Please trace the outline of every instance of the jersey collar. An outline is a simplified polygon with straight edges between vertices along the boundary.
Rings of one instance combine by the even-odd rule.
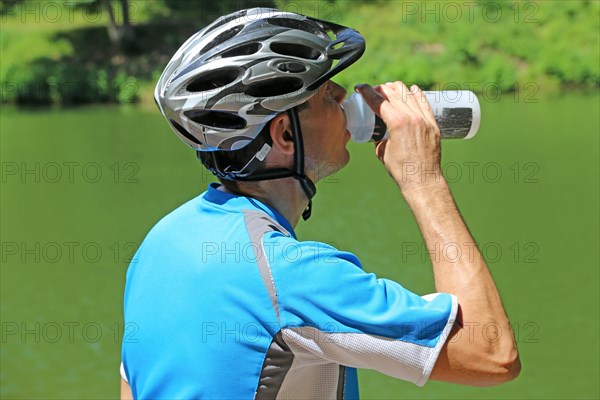
[[[263,211],[281,225],[295,238],[296,238],[295,232],[289,223],[277,210],[256,199],[250,197],[229,193],[219,189],[221,184],[214,182],[208,185],[207,191],[204,196],[204,200],[234,211],[240,211],[246,209],[255,209]]]

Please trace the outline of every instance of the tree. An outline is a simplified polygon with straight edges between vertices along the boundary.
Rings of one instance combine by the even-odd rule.
[[[134,34],[131,24],[129,14],[129,7],[128,0],[118,0],[117,3],[120,7],[120,14],[122,17],[122,21],[119,21],[115,14],[115,10],[113,6],[114,2],[110,0],[98,0],[106,11],[107,10],[109,16],[108,35],[111,42],[117,49],[121,51],[133,40]]]

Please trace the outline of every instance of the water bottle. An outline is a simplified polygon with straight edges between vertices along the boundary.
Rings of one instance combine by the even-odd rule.
[[[477,97],[473,92],[464,90],[449,90],[445,91],[423,91],[432,109],[441,133],[441,138],[468,139],[474,137],[480,127],[480,107]],[[343,102],[343,107],[347,120],[347,128],[353,140],[357,142],[379,141],[387,138],[387,129],[382,119],[373,112],[360,94],[355,92]]]

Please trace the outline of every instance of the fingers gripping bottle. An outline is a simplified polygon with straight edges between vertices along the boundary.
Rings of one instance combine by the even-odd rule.
[[[474,137],[479,128],[481,115],[479,102],[475,94],[471,91],[459,90],[451,90],[447,91],[423,91],[432,109],[441,134],[441,138],[468,139]],[[353,140],[357,142],[379,141],[387,138],[387,129],[383,120],[372,111],[360,94],[355,92],[343,102],[343,107],[347,120],[347,128]]]

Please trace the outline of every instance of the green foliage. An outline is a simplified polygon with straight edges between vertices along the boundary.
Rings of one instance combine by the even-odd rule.
[[[507,2],[487,1],[471,2],[473,9],[461,2],[417,2],[409,1],[365,2],[340,2],[340,20],[360,30],[367,40],[367,53],[355,68],[341,76],[339,80],[347,86],[360,81],[375,83],[400,79],[430,87],[442,88],[458,82],[465,88],[474,85],[481,90],[485,85],[492,85],[502,90],[512,90],[518,83],[533,82],[551,86],[553,82],[590,87],[600,86],[599,34],[600,2],[594,1],[515,1]]]
[[[359,82],[377,83],[399,79],[428,88],[460,87],[481,90],[488,84],[504,91],[530,83],[551,88],[560,84],[597,88],[600,84],[599,30],[600,1],[525,1],[431,2],[364,0],[271,0],[244,2],[245,7],[259,6],[276,7],[351,26],[360,31],[367,40],[366,55],[356,64],[336,77],[337,81],[348,88]],[[219,16],[240,7],[240,2],[232,0],[218,2],[177,0],[129,1],[135,40],[126,49],[115,49],[108,40],[106,28],[107,18],[96,0],[77,2],[53,2],[65,7],[60,19],[50,21],[25,19],[19,11],[26,1],[2,0],[0,11],[5,12],[0,39],[2,58],[0,70],[1,102],[44,104],[53,103],[71,104],[83,102],[135,102],[140,96],[139,87],[151,87],[173,53],[188,36]],[[42,10],[47,0],[34,5]]]
[[[12,9],[20,3],[21,3],[25,0],[0,0],[0,15],[5,15],[11,12]]]

